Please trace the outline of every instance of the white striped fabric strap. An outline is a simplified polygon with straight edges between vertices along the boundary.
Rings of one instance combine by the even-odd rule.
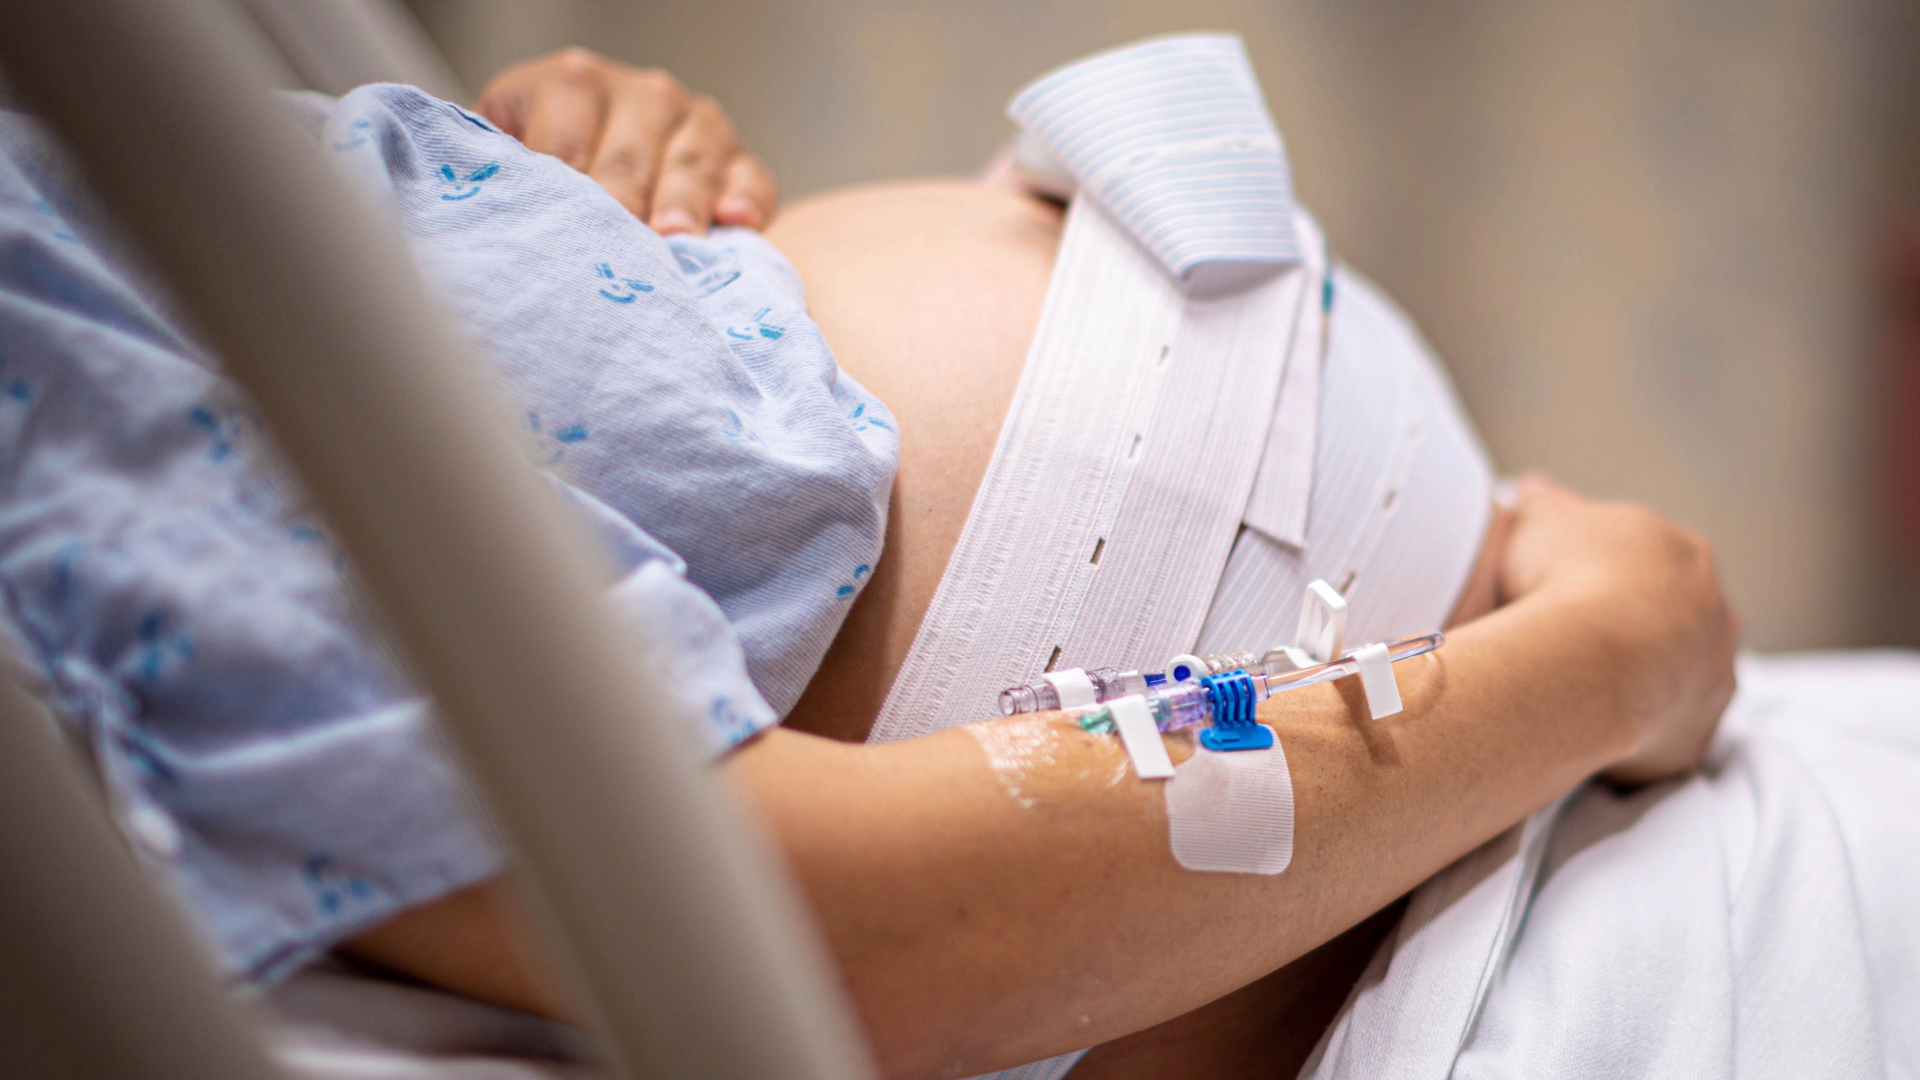
[[[1296,233],[1301,239],[1308,280],[1300,318],[1296,321],[1277,412],[1262,455],[1262,461],[1245,515],[1245,524],[1296,550],[1304,549],[1317,442],[1321,376],[1327,348],[1332,296],[1328,278],[1331,257],[1316,223],[1303,208],[1295,208]]]
[[[1042,317],[1000,438],[943,578],[873,730],[873,740],[900,739],[995,715],[998,691],[1068,667],[1151,665],[1194,646],[1249,502],[1256,475],[1274,481],[1262,460],[1285,372],[1296,362],[1319,362],[1292,349],[1301,317],[1317,317],[1318,280],[1303,266],[1221,299],[1192,300],[1099,204],[1081,198],[1072,205]],[[1305,501],[1311,480],[1311,443],[1305,469],[1295,491]]]
[[[1082,59],[1043,76],[1017,94],[1007,112],[1087,193],[1107,207],[1176,277],[1184,278],[1202,264],[1290,265],[1301,260],[1302,248],[1295,226],[1290,172],[1283,145],[1239,36],[1230,34],[1185,34],[1154,38]]]

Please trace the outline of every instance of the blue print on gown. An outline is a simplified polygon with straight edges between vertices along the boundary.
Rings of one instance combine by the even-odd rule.
[[[488,163],[461,176],[450,163],[441,165],[439,171],[444,182],[455,190],[439,194],[442,201],[463,201],[480,194],[482,183],[498,173],[500,166],[496,163]]]
[[[635,302],[640,294],[654,292],[654,286],[646,281],[618,276],[607,262],[601,262],[596,267],[598,275],[603,280],[598,290],[599,295],[612,302],[620,304],[629,304]]]
[[[371,141],[369,136],[373,127],[372,122],[365,119],[356,119],[346,125],[346,138],[332,142],[332,146],[335,151],[346,152],[368,145]]]

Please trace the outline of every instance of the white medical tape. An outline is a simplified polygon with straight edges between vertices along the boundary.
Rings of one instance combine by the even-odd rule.
[[[1294,644],[1320,663],[1330,662],[1342,655],[1348,610],[1348,606],[1343,596],[1323,579],[1314,579],[1307,587],[1303,596],[1301,613]]]
[[[1290,865],[1293,841],[1294,805],[1289,769],[1279,742],[1267,750],[1216,753],[1202,748],[1178,766],[1165,789],[1171,851],[1180,866],[1193,871],[1263,874],[1279,874]]]
[[[1129,695],[1108,703],[1117,729],[1133,764],[1137,776],[1141,779],[1165,779],[1175,776],[1175,768],[1168,754],[1145,698],[1139,695]]]
[[[1061,671],[1046,673],[1041,677],[1053,687],[1058,697],[1061,708],[1068,709],[1098,703],[1098,691],[1084,669],[1074,668]]]
[[[1390,655],[1389,645],[1382,643],[1373,643],[1356,650],[1353,654],[1372,718],[1378,720],[1404,711]]]

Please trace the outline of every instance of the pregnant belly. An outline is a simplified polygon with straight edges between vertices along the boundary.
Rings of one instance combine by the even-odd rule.
[[[1042,311],[1063,223],[1058,208],[1005,190],[962,181],[924,181],[858,188],[808,199],[786,210],[766,235],[789,256],[806,285],[809,309],[842,367],[888,405],[900,423],[901,451],[883,556],[808,689],[786,721],[788,726],[850,741],[864,740],[909,650],[946,567],[988,464]],[[1497,511],[1475,567],[1448,623],[1467,621],[1495,606],[1499,559],[1510,518]]]
[[[1058,209],[1010,192],[961,181],[923,181],[853,189],[808,199],[785,210],[766,235],[789,257],[805,282],[809,309],[842,368],[888,405],[900,424],[901,450],[883,555],[811,684],[785,723],[789,726],[847,740],[864,740],[913,641],[960,534],[1012,398],[1045,299],[1062,225]]]

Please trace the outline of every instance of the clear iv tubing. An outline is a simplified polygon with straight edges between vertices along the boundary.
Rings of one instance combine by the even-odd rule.
[[[1230,653],[1210,654],[1201,658],[1208,670],[1197,674],[1222,674],[1236,670],[1244,670],[1250,673],[1263,672],[1262,658],[1251,652],[1228,652]]]
[[[1290,660],[1276,650],[1256,670],[1248,668],[1247,673],[1253,684],[1255,701],[1261,701],[1280,693],[1358,674],[1360,666],[1350,653],[1330,662],[1302,668],[1292,668]],[[1160,731],[1172,731],[1212,721],[1212,709],[1208,692],[1199,682],[1180,682],[1157,687],[1148,694],[1148,702]],[[1389,662],[1397,662],[1433,651],[1445,643],[1444,632],[1436,632],[1399,639],[1388,645]]]

